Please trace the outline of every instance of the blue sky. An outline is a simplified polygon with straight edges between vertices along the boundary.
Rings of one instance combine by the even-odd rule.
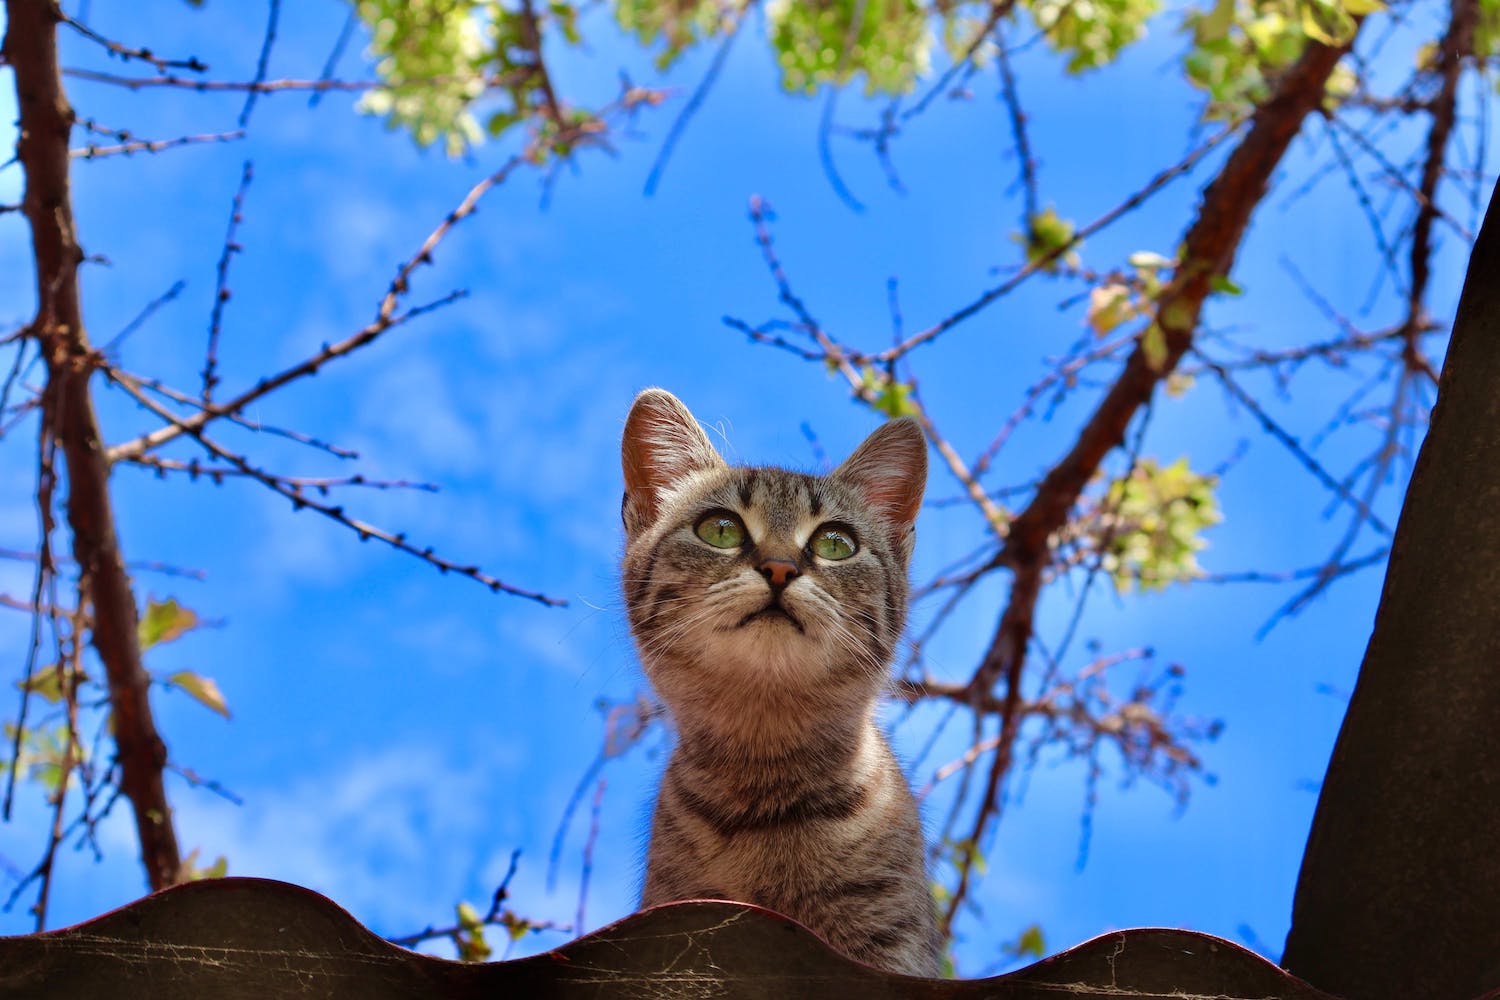
[[[642,687],[618,597],[618,437],[632,395],[649,384],[676,391],[739,461],[815,467],[804,424],[835,462],[876,425],[822,369],[745,341],[721,322],[781,315],[746,218],[752,194],[772,202],[778,250],[814,315],[848,343],[879,349],[891,339],[885,281],[897,276],[908,329],[918,329],[973,298],[1017,262],[1015,164],[993,74],[977,77],[972,101],[937,101],[894,148],[907,194],[890,191],[867,147],[836,139],[838,167],[867,210],[840,205],[817,161],[818,102],[780,94],[757,24],[682,141],[654,198],[640,192],[668,125],[707,63],[691,57],[668,76],[678,94],[618,139],[618,157],[587,156],[559,178],[545,209],[538,174],[523,172],[489,195],[418,276],[413,303],[466,287],[470,296],[260,404],[249,415],[358,450],[366,476],[438,482],[441,493],[348,493],[349,510],[514,583],[569,600],[560,611],[501,596],[374,545],[251,484],[190,485],[123,467],[113,477],[125,555],[205,570],[203,583],[140,573],[140,595],[174,596],[217,624],[149,654],[152,671],[196,670],[218,681],[234,714],[228,723],[176,691],[158,694],[159,723],[176,762],[235,791],[243,805],[171,782],[183,847],[229,858],[230,873],[289,879],[326,893],[380,933],[402,934],[445,919],[461,898],[483,904],[519,847],[515,908],[533,918],[573,921],[588,807],[568,833],[555,891],[546,888],[547,855],[565,802],[601,746],[599,700],[628,698]],[[1345,580],[1259,641],[1255,634],[1295,588],[1198,585],[1137,598],[1096,591],[1079,633],[1107,652],[1145,644],[1187,669],[1181,711],[1226,722],[1185,810],[1149,784],[1122,790],[1108,755],[1085,865],[1079,865],[1084,769],[1045,753],[1006,815],[958,955],[964,972],[984,971],[1021,927],[1039,922],[1053,951],[1125,925],[1190,926],[1279,953],[1314,797],[1369,631],[1381,583],[1379,568]],[[397,264],[511,147],[500,143],[453,162],[351,111],[351,97],[261,99],[246,141],[75,164],[75,206],[84,248],[110,260],[83,273],[91,337],[102,344],[179,278],[187,288],[121,347],[122,366],[195,390],[228,210],[244,159],[255,161],[220,352],[227,392],[367,323]],[[1042,202],[1081,222],[1102,214],[1187,150],[1198,98],[1181,83],[1175,61],[1185,43],[1171,17],[1115,67],[1075,80],[1039,45],[1016,59],[1041,169]],[[1186,397],[1158,402],[1144,452],[1210,470],[1243,450],[1219,492],[1225,519],[1201,560],[1210,571],[1283,570],[1316,564],[1334,547],[1346,517],[1297,463],[1203,379]],[[1285,261],[1351,314],[1365,302],[1378,259],[1355,199],[1335,177],[1289,205],[1281,193],[1263,204],[1233,277],[1248,293],[1210,308],[1210,325],[1267,348],[1336,334],[1290,278]],[[934,418],[963,456],[976,456],[1047,364],[1084,332],[1074,287],[1037,279],[917,355],[914,368]],[[94,4],[94,27],[125,42],[207,61],[218,79],[251,77],[264,8],[155,0],[137,13]],[[667,744],[662,733],[609,768],[586,921],[592,929],[633,909],[652,787]],[[133,93],[73,80],[68,88],[80,115],[154,139],[232,129],[241,99],[168,90]],[[54,892],[53,923],[76,921],[132,899],[144,886],[124,811],[102,824],[103,861],[67,849]],[[1138,249],[1171,254],[1214,161],[1083,247],[1086,263],[1107,269]],[[593,9],[585,23],[590,53],[559,53],[558,88],[584,102],[608,100],[621,66],[649,81],[649,64]],[[272,76],[315,77],[343,21],[343,5],[284,4]],[[1279,397],[1264,379],[1247,380],[1294,433],[1310,438],[1358,383],[1359,372],[1309,368]],[[1096,391],[1086,387],[1008,446],[990,485],[1027,483],[1062,453]],[[996,579],[964,605],[929,652],[936,676],[966,678],[993,628],[1005,587]],[[0,548],[30,548],[37,528],[29,502],[32,432],[22,428],[0,445]],[[979,541],[980,520],[962,507],[924,511],[913,578],[924,581]],[[25,323],[34,301],[25,228],[14,213],[0,219],[0,323]],[[353,468],[278,439],[225,430],[224,441],[282,474],[348,474]],[[4,867],[29,870],[43,843],[41,800],[33,793],[0,831]],[[112,443],[154,426],[122,393],[98,388],[101,421]],[[1456,301],[1467,248],[1447,232],[1431,302],[1446,317]],[[1356,425],[1326,440],[1318,458],[1342,473],[1372,448],[1377,431]],[[1057,588],[1040,605],[1041,636],[1055,642],[1073,602]],[[924,742],[933,716],[923,711],[894,730],[908,760]],[[1289,192],[1327,148],[1302,140],[1284,172]],[[0,640],[19,670],[26,620],[7,611]],[[64,31],[65,65],[104,64],[90,44]],[[0,560],[0,594],[26,593],[28,567]],[[915,780],[963,749],[958,726],[941,739]],[[1396,318],[1396,304],[1380,298],[1361,322],[1372,328]],[[4,934],[30,929],[24,901],[0,919]],[[864,125],[875,111],[849,93],[841,117]],[[0,170],[0,202],[18,201],[19,170]],[[959,492],[935,462],[928,497]],[[14,121],[13,89],[5,73],[0,121]],[[351,79],[367,74],[355,47],[340,66]],[[1393,524],[1402,481],[1377,506]]]

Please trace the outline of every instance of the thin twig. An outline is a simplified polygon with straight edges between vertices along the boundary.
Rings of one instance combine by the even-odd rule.
[[[201,398],[206,405],[211,402],[214,389],[220,380],[217,375],[218,347],[224,309],[231,296],[227,281],[229,266],[233,254],[240,251],[241,247],[237,240],[237,230],[243,218],[243,203],[253,176],[253,164],[248,160],[243,164],[241,177],[232,201],[230,217],[223,245],[216,269],[216,280],[202,380]]]
[[[258,56],[254,84],[263,84],[267,78],[269,60],[276,36],[280,10],[280,0],[269,0],[268,20],[261,48]],[[257,99],[261,91],[253,88],[247,91],[246,99],[237,123],[242,129],[247,126]]]
[[[436,555],[431,547],[420,548],[407,541],[405,534],[390,532],[347,515],[341,506],[326,504],[309,497],[286,480],[253,466],[242,456],[232,452],[205,436],[201,427],[193,428],[149,396],[141,384],[129,376],[112,368],[104,368],[106,376],[170,426],[191,437],[214,456],[232,465],[247,477],[253,479],[292,502],[294,509],[309,508],[354,531],[362,542],[372,537],[399,551],[412,555],[445,573],[450,572],[475,580],[496,593],[505,593],[535,601],[547,606],[565,606],[567,601],[505,583],[472,565],[462,565]]]
[[[148,48],[130,48],[103,36],[79,20],[69,16],[59,10],[57,14],[61,21],[85,37],[103,46],[113,55],[127,61],[134,59],[149,63],[161,74],[172,68],[183,69],[193,72],[205,72],[209,67],[194,56],[184,60],[168,59],[157,56]]]
[[[71,149],[69,155],[74,158],[91,160],[116,155],[131,155],[139,152],[154,153],[195,144],[230,142],[244,138],[246,134],[242,129],[228,132],[181,136],[167,140],[136,140],[108,146],[89,143],[82,147]]]
[[[741,17],[756,0],[747,0],[738,18],[733,18],[727,28],[724,40],[720,43],[708,68],[680,112],[672,123],[648,174],[643,192],[648,196],[654,195],[659,185],[661,178],[681,136],[685,133],[687,126],[700,109],[721,73],[742,24]]]

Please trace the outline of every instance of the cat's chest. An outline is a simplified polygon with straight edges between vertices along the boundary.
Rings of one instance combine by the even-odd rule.
[[[820,882],[850,864],[844,838],[812,834],[804,830],[773,829],[714,838],[699,843],[698,859],[701,878],[705,886],[729,898],[752,900],[768,905],[790,887]]]

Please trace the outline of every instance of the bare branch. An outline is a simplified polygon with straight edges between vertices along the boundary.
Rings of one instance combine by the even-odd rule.
[[[149,679],[140,660],[134,598],[116,534],[108,486],[109,465],[99,445],[101,437],[88,386],[95,353],[88,341],[80,306],[76,267],[83,258],[72,217],[67,140],[73,118],[57,65],[56,14],[53,5],[9,0],[4,54],[14,73],[21,123],[17,154],[27,176],[23,207],[31,228],[37,276],[38,315],[32,326],[48,370],[42,424],[45,433],[56,434],[65,463],[67,479],[67,515],[76,559],[94,611],[92,641],[107,674],[122,789],[131,801],[149,885],[156,889],[180,878],[181,860],[161,776],[167,750],[156,730],[148,698]]]
[[[269,8],[267,25],[257,62],[254,84],[263,84],[267,79],[269,59],[276,37],[280,11],[280,0],[269,0]],[[247,126],[257,99],[261,91],[257,89],[249,89],[245,102],[238,120],[238,125],[242,129]]]
[[[242,250],[236,238],[238,228],[243,219],[243,203],[253,176],[253,164],[247,160],[243,165],[241,178],[232,201],[230,217],[223,245],[216,269],[216,284],[202,378],[201,398],[206,405],[211,402],[213,391],[220,380],[216,373],[219,340],[224,308],[231,296],[227,283],[228,270],[232,255]],[[275,6],[273,2],[272,27],[274,31]],[[250,110],[247,103],[245,114]]]
[[[342,507],[323,503],[307,496],[295,481],[276,476],[254,466],[244,457],[228,450],[205,435],[201,427],[192,427],[146,394],[145,387],[126,373],[106,367],[105,375],[170,426],[190,436],[215,457],[230,464],[242,475],[258,482],[292,502],[294,509],[309,508],[354,531],[362,542],[372,538],[428,563],[444,573],[452,572],[477,581],[496,593],[505,593],[532,600],[547,606],[566,606],[566,601],[508,584],[482,571],[476,566],[458,564],[435,554],[431,547],[420,548],[407,541],[405,534],[393,533],[350,517]]]
[[[155,153],[184,146],[207,143],[221,143],[243,139],[246,133],[242,130],[226,132],[183,136],[168,140],[136,140],[108,146],[89,143],[82,147],[70,150],[70,157],[91,160],[116,155],[131,155],[138,152]]]
[[[195,57],[182,60],[167,59],[155,55],[149,48],[130,48],[105,37],[78,20],[58,11],[61,21],[85,37],[103,46],[113,55],[127,61],[134,59],[149,63],[160,73],[165,74],[168,69],[183,69],[193,72],[205,72],[209,67]]]
[[[672,154],[683,133],[706,99],[709,92],[721,73],[733,43],[739,33],[740,24],[736,19],[727,26],[724,40],[720,44],[707,70],[670,127],[656,158],[648,174],[644,192],[648,196],[654,194]],[[756,0],[747,0],[742,10],[746,11]]]
[[[415,307],[403,313],[397,310],[410,290],[410,278],[419,267],[433,263],[433,252],[451,230],[475,211],[483,195],[505,181],[521,165],[543,161],[546,149],[570,148],[600,142],[608,116],[633,114],[639,106],[659,103],[660,93],[632,86],[598,118],[562,125],[534,145],[506,160],[495,172],[478,182],[428,236],[416,252],[399,266],[377,308],[376,318],[356,333],[335,344],[326,344],[315,354],[280,372],[265,378],[227,402],[207,406],[198,413],[137,438],[108,448],[105,455],[112,461],[138,457],[183,434],[200,430],[215,419],[237,413],[250,403],[294,381],[316,373],[328,362],[348,355],[378,339],[385,332],[463,295],[459,291],[428,305]]]
[[[521,852],[519,848],[512,852],[507,872],[492,897],[490,908],[478,921],[478,926],[502,926],[509,932],[517,931],[536,932],[545,930],[570,931],[571,928],[550,921],[536,922],[520,918],[504,905],[509,897],[509,885],[516,872]],[[402,947],[411,948],[431,940],[448,937],[462,950],[464,936],[475,929],[473,924],[458,923],[440,928],[430,925],[422,931],[409,935],[388,938],[388,942]]]

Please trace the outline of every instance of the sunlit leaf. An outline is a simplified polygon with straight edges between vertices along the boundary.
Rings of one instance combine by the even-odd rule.
[[[482,926],[482,919],[476,908],[466,901],[456,905],[456,914],[459,924],[466,929],[470,929]]]
[[[1308,37],[1329,46],[1340,46],[1352,38],[1356,26],[1352,18],[1337,3],[1320,0],[1299,0],[1300,15],[1302,28]]]
[[[929,68],[933,37],[925,8],[912,0],[829,0],[819,3],[773,0],[764,8],[785,90],[810,94],[823,84],[843,85],[862,73],[866,78],[866,95],[906,93]]]
[[[1215,0],[1213,7],[1208,11],[1197,18],[1194,24],[1194,37],[1199,45],[1225,38],[1234,22],[1235,0]]]
[[[1055,207],[1050,206],[1028,219],[1029,230],[1025,235],[1016,234],[1011,237],[1025,247],[1027,263],[1032,264],[1046,260],[1040,267],[1051,274],[1057,271],[1060,260],[1071,267],[1079,267],[1080,259],[1076,249],[1082,242],[1075,243],[1076,225],[1058,214]],[[1070,247],[1061,253],[1063,247]]]
[[[663,45],[654,62],[659,70],[668,68],[688,49],[704,40],[736,29],[739,5],[721,0],[688,0],[684,2],[662,3],[651,0],[614,0],[615,17],[620,27],[647,46]]]
[[[1147,21],[1161,9],[1160,0],[1031,0],[1029,5],[1035,22],[1053,48],[1068,56],[1067,71],[1076,74],[1103,66],[1113,61],[1124,48],[1145,35]]]
[[[1174,262],[1170,259],[1158,253],[1151,251],[1136,251],[1129,255],[1126,262],[1134,268],[1141,269],[1157,270],[1172,266]]]
[[[911,385],[892,380],[887,374],[871,367],[866,367],[861,372],[861,386],[872,397],[872,404],[874,408],[892,418],[919,415],[921,411],[912,397],[913,389]]]
[[[1168,353],[1165,335],[1159,324],[1153,322],[1142,332],[1140,341],[1142,352],[1147,363],[1153,370],[1160,371],[1165,367]]]
[[[1091,290],[1086,318],[1087,325],[1098,335],[1102,337],[1133,316],[1136,311],[1131,301],[1129,288],[1117,282],[1095,287]]]
[[[227,856],[219,855],[211,866],[199,868],[197,864],[200,849],[194,848],[182,858],[180,870],[184,881],[192,881],[222,878],[227,875],[228,867]]]
[[[50,703],[57,703],[62,700],[64,692],[64,681],[70,678],[71,670],[65,669],[62,664],[52,664],[33,673],[29,681],[24,679],[16,681],[16,687],[21,690],[28,690]]]
[[[1110,483],[1101,503],[1097,532],[1103,568],[1109,572],[1118,590],[1157,590],[1201,575],[1195,554],[1207,546],[1201,532],[1222,521],[1215,496],[1217,477],[1193,473],[1184,458],[1162,468],[1153,458],[1140,459],[1128,475]]]
[[[1018,937],[1012,944],[1007,946],[1006,951],[1016,957],[1030,957],[1040,959],[1046,957],[1046,945],[1044,936],[1040,925],[1034,923],[1024,929]]]
[[[180,688],[205,706],[227,718],[231,717],[223,695],[215,681],[190,671],[178,671],[167,678],[168,682]]]
[[[1243,289],[1226,275],[1212,275],[1209,280],[1211,291],[1231,296],[1238,296],[1243,294]]]
[[[180,606],[174,598],[162,602],[148,600],[145,612],[138,622],[138,640],[143,651],[160,644],[172,641],[198,625],[198,616],[190,609]]]

